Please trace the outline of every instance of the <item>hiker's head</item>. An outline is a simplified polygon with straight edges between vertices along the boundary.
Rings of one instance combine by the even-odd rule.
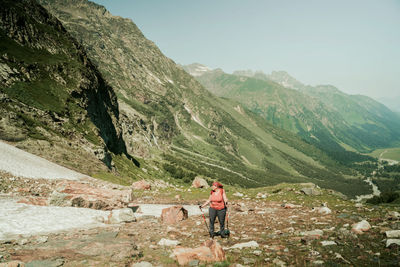
[[[214,190],[218,188],[223,188],[223,185],[220,183],[216,181],[214,183],[213,181],[212,187]]]

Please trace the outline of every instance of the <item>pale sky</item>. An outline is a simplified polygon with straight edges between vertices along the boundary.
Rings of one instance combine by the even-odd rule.
[[[387,96],[400,96],[400,0],[273,0],[95,0],[95,2],[105,6],[112,14],[132,19],[146,37],[154,42],[164,54],[179,64],[201,63],[212,68],[221,68],[227,73],[245,69],[260,70],[266,73],[276,70],[284,70],[303,83],[312,85],[323,84],[332,84],[348,94],[361,94],[376,98]]]

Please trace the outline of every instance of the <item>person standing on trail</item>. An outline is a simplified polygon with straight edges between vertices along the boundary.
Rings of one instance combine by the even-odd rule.
[[[226,196],[225,191],[222,184],[218,182],[214,182],[211,187],[211,193],[208,200],[204,204],[199,206],[200,209],[210,204],[209,213],[210,223],[209,228],[210,235],[212,238],[218,234],[214,232],[214,225],[216,217],[218,216],[218,220],[220,225],[220,234],[222,238],[226,238],[224,229],[225,225],[225,220],[227,208],[228,200]]]

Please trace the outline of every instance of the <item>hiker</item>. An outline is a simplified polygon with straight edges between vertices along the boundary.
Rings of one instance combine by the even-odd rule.
[[[200,209],[210,204],[209,212],[210,222],[209,231],[212,238],[217,235],[220,234],[222,238],[227,237],[225,233],[224,228],[226,214],[228,201],[222,184],[218,182],[214,182],[211,187],[211,193],[208,200],[204,204],[199,206]],[[216,233],[214,231],[214,223],[217,216],[218,216],[218,220],[220,225],[220,231]]]

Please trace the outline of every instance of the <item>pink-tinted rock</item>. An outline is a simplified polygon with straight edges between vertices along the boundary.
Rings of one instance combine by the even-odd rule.
[[[161,221],[167,224],[174,224],[180,221],[184,220],[188,218],[188,211],[181,206],[174,206],[172,207],[163,209],[162,212],[161,217]]]
[[[197,188],[209,188],[209,186],[206,180],[198,176],[196,177],[195,178],[192,183],[192,187]]]
[[[27,198],[19,200],[17,203],[21,203],[31,205],[43,206],[47,206],[48,204],[48,202],[46,198],[38,197],[27,197]]]
[[[211,262],[217,262],[225,260],[225,252],[217,241],[213,240],[208,240],[203,243],[202,246],[195,248],[190,248],[178,247],[173,250],[173,254],[175,255],[179,265],[187,265],[190,261],[194,260],[198,260],[204,262],[210,263]]]
[[[284,203],[286,204],[282,204],[282,208],[283,207],[286,209],[290,209],[299,208],[303,207],[301,205],[297,205],[290,203]]]
[[[151,190],[151,186],[150,183],[146,182],[145,180],[141,180],[141,181],[134,182],[132,185],[132,188],[138,190]]]
[[[66,195],[65,200],[70,200],[72,206],[106,210],[115,208],[126,207],[127,203],[131,202],[132,196],[132,190],[128,189],[121,190],[117,189],[107,188],[105,186],[101,186],[93,184],[76,181],[61,181],[57,186],[57,192],[61,193]]]

